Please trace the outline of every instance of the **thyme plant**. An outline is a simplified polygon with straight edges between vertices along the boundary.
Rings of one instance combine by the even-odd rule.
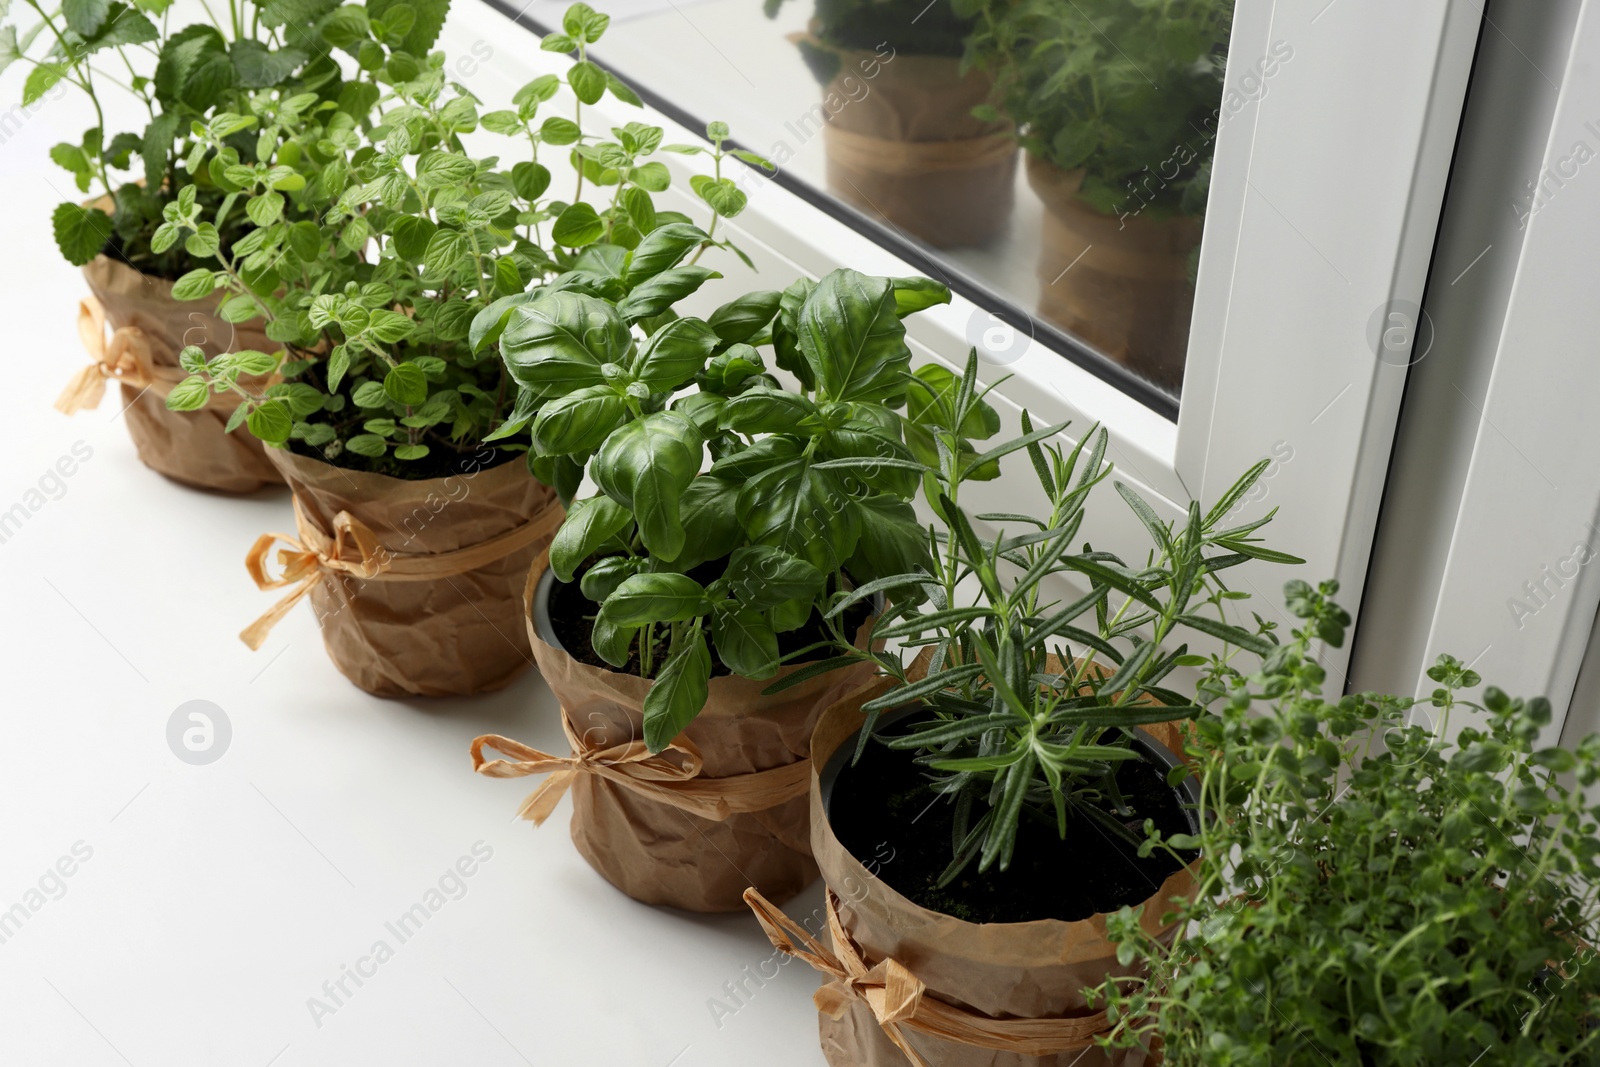
[[[1592,1063],[1600,1054],[1600,969],[1592,945],[1600,912],[1600,807],[1589,800],[1600,783],[1600,735],[1587,736],[1569,749],[1539,743],[1552,718],[1548,700],[1513,698],[1491,686],[1469,701],[1480,676],[1447,655],[1426,672],[1437,688],[1422,701],[1369,692],[1325,699],[1325,672],[1312,653],[1318,641],[1340,645],[1348,616],[1332,601],[1337,585],[1290,582],[1288,607],[1304,624],[1251,675],[1215,662],[1201,691],[1210,710],[1197,720],[1188,752],[1204,793],[1199,835],[1151,836],[1145,849],[1200,849],[1198,897],[1159,905],[1180,924],[1178,938],[1166,944],[1145,935],[1132,908],[1111,918],[1121,963],[1143,965],[1149,977],[1109,982],[1103,991],[1119,1024],[1112,1042],[1125,1045],[1159,1034],[1172,1067],[1293,1067],[1317,1065],[1535,1067]],[[1410,721],[1414,708],[1426,708],[1438,727]],[[1470,717],[1453,741],[1441,741],[1464,712]]]

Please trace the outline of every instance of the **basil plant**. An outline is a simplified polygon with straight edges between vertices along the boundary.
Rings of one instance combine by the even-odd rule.
[[[1262,656],[1274,651],[1271,625],[1258,618],[1249,630],[1228,620],[1228,606],[1248,595],[1229,588],[1225,572],[1248,561],[1305,562],[1262,545],[1256,534],[1274,515],[1230,526],[1230,514],[1267,467],[1265,460],[1250,469],[1208,509],[1192,501],[1182,521],[1164,521],[1129,485],[1115,481],[1114,489],[1145,530],[1150,544],[1138,552],[1114,553],[1079,544],[1089,498],[1111,475],[1105,431],[1091,429],[1069,450],[1051,442],[1067,423],[1034,428],[1024,411],[1021,434],[977,453],[970,440],[994,436],[1000,423],[979,385],[975,352],[961,375],[926,367],[913,379],[909,418],[926,456],[925,495],[938,521],[926,532],[925,568],[884,575],[836,598],[828,613],[835,618],[861,598],[884,591],[895,597],[874,623],[869,642],[894,643],[881,653],[841,645],[841,660],[873,658],[895,685],[867,704],[857,755],[867,746],[882,712],[917,700],[922,704],[909,729],[886,739],[890,748],[911,752],[955,809],[954,852],[939,884],[949,884],[975,860],[980,871],[1011,864],[1020,819],[1036,817],[1054,825],[1063,840],[1071,833],[1110,834],[1137,850],[1143,841],[1123,824],[1131,813],[1117,785],[1117,768],[1142,756],[1128,744],[1131,727],[1195,717],[1201,711],[1190,694],[1165,683],[1175,669],[1207,662],[1189,651],[1184,634],[1202,634]],[[967,483],[997,476],[1001,459],[1024,452],[1045,505],[1037,513],[968,513],[961,499]],[[926,672],[914,674],[910,661],[927,650]],[[996,531],[983,537],[973,518]]]
[[[399,475],[429,476],[452,454],[476,452],[515,413],[518,386],[493,356],[468,344],[472,322],[492,302],[538,287],[579,264],[626,252],[657,227],[689,224],[686,215],[656,210],[652,197],[670,184],[665,166],[649,158],[661,147],[661,128],[630,122],[603,139],[582,133],[573,116],[606,93],[637,104],[630,90],[586,61],[534,79],[513,94],[513,108],[483,112],[476,96],[450,79],[442,52],[420,60],[382,45],[373,21],[349,16],[339,39],[361,59],[362,81],[349,83],[338,100],[278,90],[250,97],[246,114],[219,115],[188,161],[229,189],[222,212],[241,206],[256,227],[229,249],[215,248],[217,229],[194,197],[180,196],[169,208],[156,243],[204,240],[213,247],[218,263],[184,274],[173,290],[178,299],[203,299],[222,292],[221,317],[238,322],[259,318],[281,353],[243,352],[206,359],[198,348],[185,349],[179,360],[192,375],[170,392],[168,406],[182,411],[202,407],[212,391],[241,394],[232,422],[271,446],[293,445],[339,465]],[[552,172],[539,159],[541,150],[563,150],[577,167],[572,201],[551,195]],[[567,13],[573,39],[585,46],[600,36],[608,20],[580,3]],[[504,139],[511,163],[472,151],[463,139],[481,126]],[[250,164],[236,151],[234,134],[253,129],[265,156]],[[577,197],[586,184],[607,202],[600,210]],[[697,250],[715,242],[693,226]],[[265,386],[252,377],[270,372],[282,380]]]
[[[31,111],[65,85],[84,92],[95,109],[96,121],[77,143],[65,142],[51,148],[51,159],[71,174],[79,192],[111,198],[110,207],[63,202],[52,213],[53,233],[62,255],[78,266],[106,250],[145,273],[174,279],[193,267],[213,264],[218,250],[249,233],[254,220],[241,213],[221,209],[231,193],[228,182],[195,165],[195,150],[212,137],[229,137],[240,162],[254,165],[271,149],[271,142],[251,139],[246,126],[218,116],[250,114],[248,99],[265,88],[344,103],[362,90],[359,80],[348,80],[329,47],[354,38],[347,28],[359,24],[367,36],[411,55],[425,55],[443,23],[449,0],[411,0],[340,7],[338,0],[228,0],[203,22],[171,26],[168,0],[67,0],[51,12],[34,0],[9,6],[16,17],[0,25],[0,70],[18,61],[30,65],[21,103]],[[180,195],[215,219],[216,233],[178,245],[154,240]],[[150,117],[141,130],[111,133],[104,119],[107,86],[131,94]]]
[[[598,606],[591,643],[606,662],[622,667],[637,648],[642,675],[656,679],[644,704],[644,740],[658,752],[692,721],[707,700],[713,651],[726,669],[748,678],[771,678],[785,661],[816,650],[810,646],[782,656],[778,636],[806,625],[818,603],[851,583],[927,565],[925,537],[908,501],[917,491],[921,466],[904,442],[896,407],[904,403],[911,379],[903,316],[950,298],[945,288],[921,279],[875,278],[844,269],[776,291],[747,293],[701,318],[677,315],[672,306],[711,277],[705,269],[681,261],[706,235],[679,223],[651,231],[633,251],[603,247],[586,252],[575,269],[553,283],[486,311],[473,330],[481,345],[497,339],[504,365],[518,383],[531,447],[571,495],[587,473],[600,492],[572,503],[550,549],[550,565],[568,583],[583,569],[581,589]],[[799,385],[785,390],[773,372],[782,369]]]

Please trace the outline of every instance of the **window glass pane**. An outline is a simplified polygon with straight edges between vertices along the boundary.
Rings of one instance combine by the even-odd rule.
[[[1181,383],[1214,138],[1218,129],[1233,0],[764,0],[598,0],[614,20],[594,56],[658,105],[696,129],[712,118],[729,122],[735,140],[778,164],[781,181],[878,237],[986,308],[969,338],[1002,362],[1021,330],[1171,413]],[[557,27],[566,0],[532,0],[521,21]]]

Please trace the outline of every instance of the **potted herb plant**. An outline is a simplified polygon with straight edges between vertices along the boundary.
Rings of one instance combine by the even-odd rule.
[[[310,595],[332,660],[358,686],[380,695],[469,693],[500,687],[531,663],[519,599],[529,566],[560,521],[559,476],[495,433],[527,418],[516,383],[491,353],[474,352],[468,337],[473,318],[493,301],[539,288],[567,265],[619,256],[662,221],[649,196],[667,185],[666,168],[648,158],[661,143],[660,129],[631,123],[606,142],[584,135],[564,101],[561,116],[540,116],[541,106],[570,90],[578,112],[607,92],[633,102],[633,93],[583,59],[564,78],[542,75],[515,93],[514,108],[480,115],[476,98],[448,82],[442,53],[421,60],[382,44],[371,19],[356,9],[344,9],[339,45],[362,59],[364,92],[302,108],[281,93],[258,95],[250,104],[272,152],[253,167],[236,158],[226,137],[211,137],[197,153],[232,181],[258,228],[222,255],[220,269],[198,269],[178,281],[179,296],[202,299],[218,288],[266,322],[265,331],[280,350],[213,357],[185,349],[186,378],[168,397],[169,406],[184,410],[231,392],[238,403],[229,426],[257,437],[294,491],[298,534],[263,536],[246,560],[260,587],[291,586],[291,593],[241,635],[253,648],[299,599]],[[575,188],[597,190],[611,203],[604,210],[546,196],[552,175],[536,156],[545,145],[565,149],[578,166]],[[468,152],[461,136],[481,126],[525,144],[533,157],[506,168]],[[608,20],[581,3],[567,13],[568,36],[545,41],[555,51],[586,47],[602,34]],[[168,221],[175,237],[213,227],[196,202],[178,201]],[[286,542],[276,577],[266,566],[274,541]],[[282,380],[261,389],[244,376],[264,371]],[[286,198],[279,188],[286,173],[302,179]],[[292,199],[308,218],[287,211]]]
[[[1026,153],[1028,180],[1046,208],[1039,272],[1041,313],[1152,380],[1173,387],[1180,385],[1193,298],[1194,256],[1199,246],[1234,0],[1179,0],[1155,5],[1125,0],[1003,0],[975,6],[979,24],[971,39],[973,59],[995,78],[994,104],[983,112],[1013,122]]]
[[[869,606],[825,621],[816,610],[829,594],[922,564],[925,540],[910,505],[921,468],[902,441],[895,406],[904,400],[910,359],[901,316],[950,298],[944,287],[918,279],[870,278],[846,269],[778,291],[747,293],[700,319],[672,314],[669,303],[701,282],[702,268],[670,265],[703,236],[688,227],[663,227],[610,270],[577,272],[503,313],[494,308],[482,319],[509,369],[543,404],[529,427],[534,450],[588,474],[601,491],[574,504],[530,584],[531,640],[540,671],[560,700],[574,755],[553,757],[492,735],[473,742],[479,773],[500,777],[556,772],[529,800],[523,814],[541,823],[569,785],[574,793],[573,837],[584,857],[608,880],[638,900],[699,911],[735,910],[747,883],[786,898],[816,878],[805,832],[806,743],[820,710],[869,680],[871,664],[820,657],[858,635]],[[782,676],[794,684],[774,698],[761,695],[769,680]],[[799,387],[781,390],[772,370],[790,371]],[[514,760],[485,760],[486,745]]]
[[[1539,744],[1552,716],[1548,701],[1514,699],[1490,686],[1477,704],[1463,698],[1481,679],[1458,661],[1443,656],[1427,673],[1438,687],[1423,701],[1370,693],[1324,699],[1315,643],[1340,644],[1348,617],[1331,599],[1338,587],[1293,583],[1287,587],[1288,606],[1305,624],[1251,676],[1217,664],[1204,687],[1213,711],[1199,718],[1186,746],[1202,791],[1198,833],[1151,835],[1148,853],[1201,851],[1193,899],[1155,903],[1184,933],[1170,944],[1147,938],[1148,922],[1130,908],[1108,921],[1121,954],[1146,972],[1143,978],[1106,984],[1118,1045],[1157,1037],[1169,1067],[1358,1063],[1381,1067],[1471,1063],[1487,1067],[1548,1067],[1594,1062],[1600,1045],[1600,971],[1595,960],[1600,808],[1584,797],[1600,780],[1600,734],[1567,749]],[[1449,742],[1450,719],[1465,712],[1470,722]],[[1437,718],[1437,729],[1412,717],[1414,706]]]
[[[61,203],[52,214],[53,235],[65,259],[82,268],[91,293],[80,310],[79,330],[92,361],[66,388],[56,406],[68,414],[99,403],[108,378],[121,383],[129,433],[144,464],[177,481],[221,492],[247,492],[280,480],[255,441],[223,433],[235,405],[224,396],[195,411],[173,412],[161,399],[183,376],[177,353],[190,344],[211,355],[266,347],[262,331],[216,299],[186,307],[171,295],[174,281],[197,266],[217,266],[217,256],[254,228],[225,177],[204,167],[181,165],[209,135],[229,138],[244,162],[255,163],[257,147],[244,99],[271,86],[304,99],[338,99],[344,86],[338,66],[324,56],[320,31],[337,0],[255,5],[233,0],[220,9],[223,19],[168,29],[168,0],[105,3],[72,1],[50,12],[36,2],[25,5],[33,23],[0,26],[0,68],[20,61],[32,66],[24,86],[23,106],[31,108],[60,87],[71,85],[87,94],[97,118],[79,142],[52,147],[50,158],[72,175],[80,193],[100,195],[87,204]],[[179,243],[157,241],[166,210],[184,196],[196,200],[219,219],[216,228]],[[448,0],[420,0],[404,21],[393,17],[383,31],[424,52],[437,29]],[[150,113],[141,131],[111,134],[105,123],[102,98],[109,85],[133,95]]]
[[[752,891],[747,898],[777,947],[806,959],[832,979],[818,994],[823,1051],[835,1065],[1063,1063],[1088,1054],[1108,1020],[1086,998],[1107,976],[1131,973],[1106,936],[1106,916],[1126,904],[1184,895],[1192,889],[1192,855],[1140,855],[1141,827],[1151,823],[1172,834],[1193,831],[1192,794],[1182,783],[1175,728],[1152,732],[1200,711],[1190,697],[1163,684],[1174,668],[1199,660],[1174,640],[1188,630],[1258,653],[1271,653],[1271,637],[1224,622],[1222,607],[1239,596],[1222,582],[1224,570],[1248,559],[1294,560],[1259,545],[1253,535],[1268,519],[1225,530],[1222,518],[1265,468],[1252,468],[1209,512],[1192,503],[1185,522],[1163,523],[1129,487],[1116,488],[1152,537],[1148,556],[1127,564],[1111,553],[1074,549],[1090,492],[1108,476],[1105,433],[1085,435],[1069,453],[1046,443],[1062,426],[1032,429],[983,453],[962,455],[963,428],[986,422],[973,359],[948,389],[929,382],[920,422],[942,445],[928,494],[944,532],[930,544],[933,571],[880,578],[876,588],[926,591],[894,601],[874,626],[873,637],[903,642],[900,651],[873,655],[890,679],[887,691],[865,702],[835,704],[820,719],[811,746],[812,847],[829,888],[829,949]],[[1050,506],[1040,518],[980,516],[1023,529],[982,540],[958,499],[968,472],[1025,450]],[[1055,574],[1085,582],[1088,591],[1057,602],[1041,584]],[[1170,929],[1151,911],[1146,930],[1158,940]],[[834,613],[874,586],[835,598]],[[885,855],[872,875],[860,857]]]
[[[957,14],[951,0],[818,0],[808,33],[794,38],[807,65],[822,87],[821,115],[829,188],[844,200],[937,248],[980,245],[992,238],[1008,220],[1013,202],[1016,148],[1010,127],[992,115],[978,117],[972,112],[989,98],[993,84],[986,71],[963,64],[963,55],[974,20]]]

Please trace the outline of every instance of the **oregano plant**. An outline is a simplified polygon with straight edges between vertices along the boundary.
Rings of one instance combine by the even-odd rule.
[[[449,78],[441,52],[417,63],[408,53],[387,51],[367,22],[343,25],[345,47],[368,57],[361,85],[369,90],[338,102],[271,90],[249,99],[254,124],[275,146],[263,161],[251,164],[235,158],[226,125],[208,135],[189,163],[220,172],[257,226],[218,257],[218,268],[198,268],[180,279],[174,292],[190,300],[223,291],[222,315],[235,321],[262,317],[267,335],[285,347],[271,369],[281,380],[263,385],[231,358],[202,362],[198,351],[183,354],[192,376],[171,394],[168,405],[181,410],[203,405],[210,391],[239,393],[234,422],[269,444],[307,449],[334,463],[396,474],[428,474],[443,459],[507,437],[531,415],[530,399],[489,350],[469,344],[472,323],[487,307],[537,294],[559,274],[591,264],[609,264],[663,226],[693,230],[695,248],[712,242],[682,214],[655,210],[651,194],[665,187],[666,169],[648,158],[662,142],[660,128],[629,122],[605,140],[578,132],[575,120],[540,113],[569,93],[581,103],[597,91],[582,60],[561,77],[543,74],[514,94],[515,108],[481,114],[479,98]],[[572,202],[550,196],[551,171],[536,159],[541,145],[569,147],[577,175]],[[183,201],[171,206],[162,240],[209,239],[208,224]],[[503,137],[511,152],[532,154],[505,167],[500,156],[477,156],[462,139],[482,125]],[[580,3],[567,17],[582,42],[593,42],[606,20]],[[576,196],[585,186],[611,195],[602,212]],[[609,77],[597,89],[633,103],[632,93]],[[535,473],[556,485],[558,471],[536,464]]]

